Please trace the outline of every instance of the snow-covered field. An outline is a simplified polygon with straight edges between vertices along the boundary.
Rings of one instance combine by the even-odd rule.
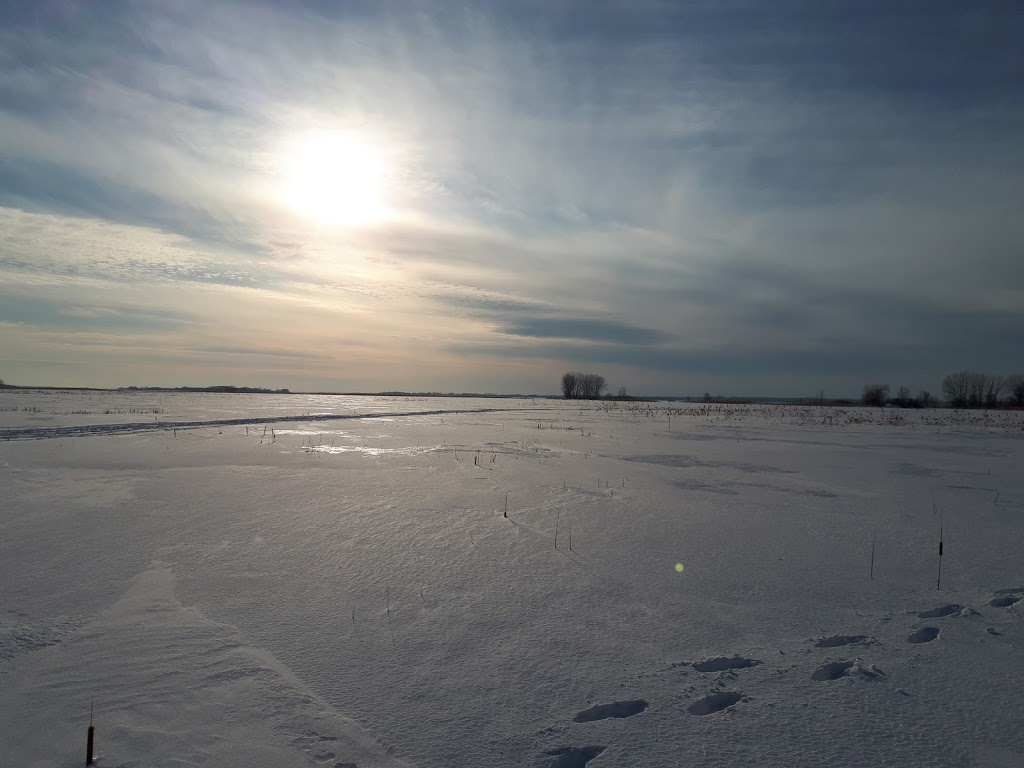
[[[602,405],[513,400],[0,391],[0,766],[81,766],[92,701],[100,766],[409,767],[628,766],[1024,766],[1024,602],[1024,497],[1024,414],[755,406]],[[941,589],[936,588],[940,523],[944,542]]]

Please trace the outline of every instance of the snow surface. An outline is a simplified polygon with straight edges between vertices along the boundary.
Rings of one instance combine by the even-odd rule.
[[[647,404],[598,405],[539,400],[0,391],[0,766],[81,766],[90,705],[94,701],[99,766],[274,766],[495,766],[1024,766],[1024,600],[1024,517],[1024,413]],[[936,589],[940,521],[944,540],[941,589]]]

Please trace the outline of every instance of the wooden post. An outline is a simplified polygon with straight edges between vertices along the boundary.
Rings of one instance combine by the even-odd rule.
[[[90,723],[87,736],[87,743],[86,766],[90,766],[94,765],[94,736],[95,730],[93,724],[93,707],[91,703],[90,712]]]
[[[870,578],[873,581],[873,570],[875,555],[875,543],[876,533],[873,533],[871,552]]]
[[[392,638],[393,648],[394,648],[396,644],[392,621],[390,611],[390,588],[388,585],[386,594],[387,606],[387,615],[389,630]]]

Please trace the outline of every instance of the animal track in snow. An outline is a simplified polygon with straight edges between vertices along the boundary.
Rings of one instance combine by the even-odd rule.
[[[759,660],[735,656],[733,657],[719,657],[707,659],[703,661],[693,663],[692,666],[695,670],[702,672],[718,672],[735,669],[748,668],[762,664]]]
[[[627,718],[645,711],[649,705],[647,701],[641,700],[630,700],[596,705],[586,710],[579,712],[574,718],[574,722],[589,722],[611,718]]]
[[[546,764],[546,768],[583,768],[589,762],[604,752],[607,747],[595,745],[582,747],[562,747],[547,751],[543,754],[554,758]]]
[[[939,636],[940,630],[934,627],[925,627],[908,636],[908,641],[915,644],[931,642]]]
[[[734,705],[742,699],[743,694],[735,691],[724,691],[709,695],[695,702],[688,707],[688,711],[692,714],[698,716],[703,716],[712,714],[721,711]]]
[[[1009,595],[1007,596],[994,598],[988,603],[992,607],[1003,608],[1012,606],[1021,600],[1022,598],[1017,596]]]
[[[938,618],[957,614],[970,609],[958,604],[947,604],[949,605],[940,606],[936,608],[920,612],[918,615],[919,618]]]
[[[834,635],[827,637],[819,638],[815,643],[815,647],[826,648],[840,647],[854,644],[867,645],[877,642],[875,639],[865,635]]]

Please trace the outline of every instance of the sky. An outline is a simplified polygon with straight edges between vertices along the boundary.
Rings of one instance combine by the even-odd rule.
[[[238,385],[309,391],[557,392],[561,372],[580,369],[604,375],[613,391],[669,395],[857,396],[867,382],[938,391],[943,374],[965,368],[995,374],[1024,372],[1024,17],[1017,0],[774,0],[495,0],[478,2],[109,0],[0,0],[0,377],[9,383],[67,386]]]

